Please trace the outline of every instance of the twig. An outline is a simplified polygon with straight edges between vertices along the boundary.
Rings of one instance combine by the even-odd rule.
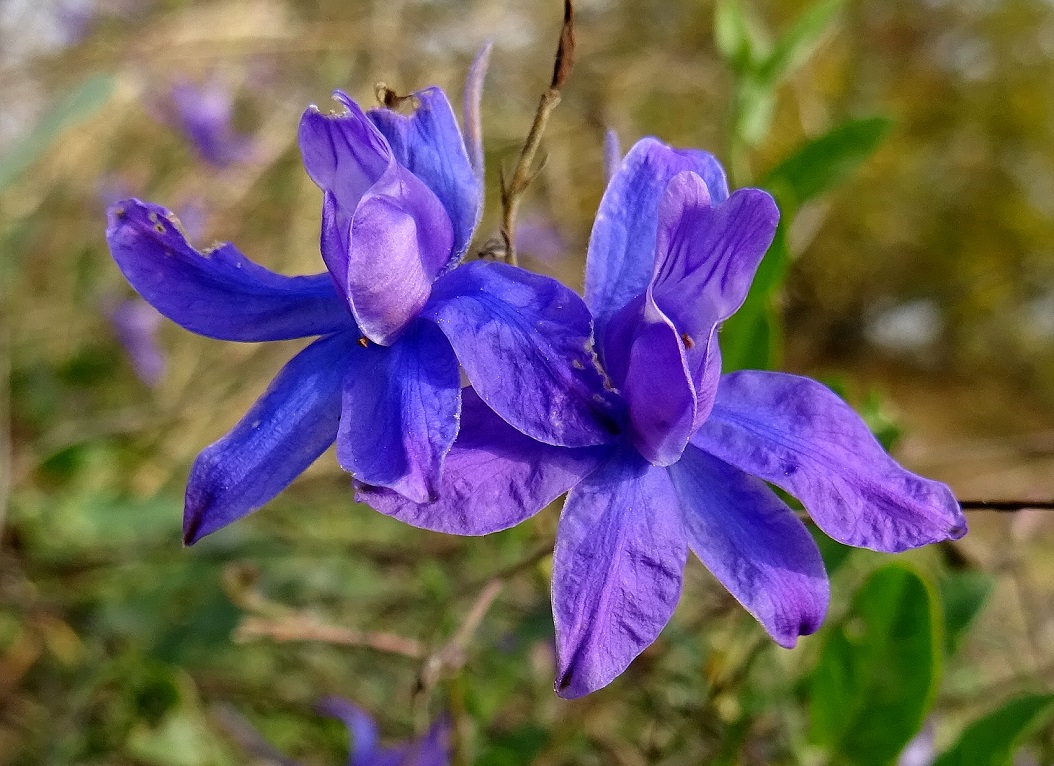
[[[455,671],[463,667],[467,659],[467,648],[480,624],[504,586],[504,580],[495,577],[487,583],[477,597],[468,614],[450,639],[428,657],[423,664],[418,679],[418,694],[424,699],[445,672]]]
[[[245,617],[234,631],[233,638],[238,643],[264,638],[279,642],[316,642],[344,646],[363,647],[390,654],[395,654],[415,659],[422,659],[427,654],[420,642],[400,635],[382,632],[368,632],[319,622],[312,617],[302,613],[294,613],[285,618],[273,619],[253,616]]]
[[[963,511],[988,511],[1013,513],[1028,509],[1035,510],[1054,510],[1054,500],[1043,500],[1039,501],[1029,500],[964,500],[959,503]]]
[[[564,19],[554,64],[554,70],[549,89],[542,95],[531,127],[510,180],[506,182],[503,172],[501,187],[502,210],[501,236],[504,246],[505,262],[515,265],[517,261],[515,246],[515,230],[518,208],[526,191],[536,174],[532,168],[537,151],[551,114],[561,99],[560,90],[567,80],[574,63],[575,44],[574,25],[574,10],[572,0],[564,0]]]
[[[210,707],[210,716],[219,728],[223,730],[234,742],[253,758],[275,766],[298,766],[297,762],[285,756],[264,739],[248,720],[230,705],[225,703],[218,703]]]

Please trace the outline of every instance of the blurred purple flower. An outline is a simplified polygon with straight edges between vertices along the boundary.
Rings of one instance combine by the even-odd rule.
[[[171,86],[168,95],[168,100],[157,105],[157,112],[162,120],[184,135],[200,158],[207,163],[220,168],[250,160],[254,153],[253,138],[237,133],[233,124],[234,105],[232,93],[226,84],[214,78],[201,86],[188,81],[178,82]]]
[[[301,119],[300,145],[307,172],[324,191],[321,251],[329,273],[303,277],[284,277],[254,264],[228,243],[203,254],[192,248],[169,211],[131,198],[110,208],[108,238],[112,255],[131,285],[164,315],[191,331],[214,338],[250,342],[322,336],[289,362],[242,421],[226,436],[203,451],[194,463],[186,492],[184,535],[188,545],[267,503],[336,441],[338,462],[362,484],[387,488],[422,503],[433,497],[444,459],[457,433],[461,399],[459,363],[481,397],[510,423],[545,442],[581,446],[600,443],[610,438],[593,413],[592,393],[601,379],[589,353],[590,313],[580,298],[556,281],[503,264],[478,261],[459,266],[480,216],[483,188],[446,96],[436,87],[415,93],[416,109],[409,117],[383,108],[365,113],[342,92],[336,96],[346,111],[326,116],[312,106]]]
[[[349,701],[338,697],[329,697],[320,703],[319,710],[322,714],[342,720],[348,728],[352,740],[348,762],[348,766],[447,766],[450,762],[450,721],[445,715],[437,719],[426,734],[420,738],[389,748],[380,745],[377,725],[369,714]]]
[[[414,525],[448,533],[480,535],[518,524],[570,489],[560,521],[554,555],[552,597],[558,649],[557,693],[576,698],[609,684],[655,639],[670,618],[679,597],[685,563],[690,548],[782,647],[819,628],[827,607],[830,589],[819,552],[805,525],[768,483],[798,497],[820,529],[844,544],[893,552],[963,535],[967,527],[949,487],[908,473],[886,454],[858,415],[826,387],[805,377],[747,370],[722,376],[717,328],[743,304],[756,270],[775,233],[779,213],[770,195],[758,189],[743,189],[729,195],[723,169],[707,152],[672,149],[654,139],[643,139],[622,160],[601,202],[587,254],[586,297],[595,319],[600,357],[622,406],[618,432],[605,446],[570,449],[539,443],[517,431],[466,390],[458,439],[448,455],[436,501],[420,504],[389,492],[362,490],[358,496],[381,511]]]
[[[107,315],[120,342],[123,347],[136,374],[144,384],[154,388],[161,382],[165,369],[165,358],[157,338],[162,319],[161,313],[141,299],[136,298],[123,301],[107,311]]]
[[[936,729],[933,719],[927,719],[918,734],[907,743],[897,759],[896,766],[931,766],[936,759],[935,743],[936,739]]]
[[[516,232],[517,250],[531,258],[544,263],[553,263],[564,257],[568,251],[568,246],[564,238],[553,222],[548,218],[537,212],[527,213],[517,227]]]
[[[62,0],[58,5],[56,11],[56,22],[63,45],[74,45],[82,41],[89,33],[97,18],[98,12],[94,0]]]

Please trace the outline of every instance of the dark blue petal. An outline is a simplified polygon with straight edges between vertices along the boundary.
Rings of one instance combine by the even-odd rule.
[[[792,510],[763,482],[690,445],[680,461],[670,467],[669,472],[680,497],[686,535],[691,548],[707,567],[782,647],[793,647],[799,636],[814,633],[822,622],[829,599],[829,586],[819,550],[805,526]]]
[[[639,653],[652,643],[669,620],[678,601],[687,551],[677,497],[666,469],[649,465],[639,454],[623,449],[580,483],[569,493],[558,529],[553,567],[552,592],[558,656],[556,691],[565,698],[580,697],[606,685],[619,675]]]
[[[192,332],[219,339],[250,342],[287,339],[326,334],[353,328],[352,317],[327,274],[304,277],[281,276],[249,261],[229,243],[203,254],[190,247],[171,212],[162,207],[130,198],[110,207],[107,237],[111,252],[122,273],[139,294],[164,315]]]
[[[461,421],[457,439],[446,457],[436,499],[429,503],[415,503],[394,492],[360,485],[357,499],[384,513],[411,525],[448,534],[484,535],[511,527],[532,516],[552,502],[598,466],[609,450],[603,447],[569,449],[542,444],[522,434],[497,416],[470,387],[462,391]]]
[[[434,285],[432,298],[421,315],[434,321],[449,339],[471,383],[482,399],[510,424],[538,441],[563,446],[591,446],[611,441],[613,429],[606,409],[609,405],[602,378],[591,352],[590,314],[578,295],[554,280],[503,264],[477,261],[462,266],[442,276]]]
[[[184,519],[184,541],[188,545],[261,507],[285,488],[332,444],[336,437],[340,415],[340,393],[347,366],[348,355],[356,343],[356,334],[346,333],[317,340],[292,359],[271,383],[267,390],[231,432],[204,450],[194,462],[186,491]]]
[[[598,337],[611,316],[646,289],[653,271],[658,224],[659,204],[671,179],[679,172],[689,170],[698,174],[705,180],[715,205],[729,196],[724,171],[712,155],[698,150],[675,150],[653,138],[643,138],[630,150],[609,185],[600,204],[590,240],[586,266],[585,295],[587,303],[595,317]]]
[[[341,465],[360,482],[380,487],[387,487],[416,502],[426,502],[434,498],[444,458],[457,434],[460,405],[460,380],[457,360],[446,338],[431,323],[418,321],[391,347],[371,345],[366,348],[358,347],[352,352],[349,373],[344,384],[342,411],[336,451]]]
[[[351,741],[349,752],[349,766],[371,766],[379,749],[379,733],[376,723],[370,714],[350,701],[340,697],[331,696],[323,699],[316,708],[322,714],[342,721],[347,727]]]
[[[414,93],[418,106],[409,117],[389,109],[373,109],[367,114],[391,145],[396,160],[423,181],[442,202],[453,225],[453,250],[449,255],[452,260],[460,259],[469,246],[475,228],[482,213],[483,193],[481,178],[475,173],[450,103],[441,89],[434,87]]]
[[[778,373],[743,371],[722,376],[712,414],[692,440],[695,445],[744,471],[771,482],[799,499],[822,530],[844,544],[895,553],[937,541],[960,538],[966,531],[966,519],[948,486],[907,472],[886,453],[857,414],[825,386],[807,378]]]

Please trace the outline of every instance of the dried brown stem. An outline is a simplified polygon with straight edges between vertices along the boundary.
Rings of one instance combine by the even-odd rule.
[[[1054,500],[1013,500],[999,499],[997,500],[966,500],[960,501],[960,507],[965,511],[987,511],[1011,513],[1027,510],[1054,510]]]
[[[449,640],[427,657],[420,671],[418,682],[419,695],[425,696],[436,684],[445,673],[458,670],[463,667],[467,659],[467,649],[477,629],[504,586],[504,580],[496,578],[489,581],[480,592],[467,615],[457,630]]]
[[[501,186],[502,208],[501,234],[506,262],[516,266],[517,260],[515,245],[515,225],[519,206],[527,189],[537,173],[532,167],[551,114],[561,100],[560,90],[565,83],[573,66],[575,55],[574,12],[572,0],[564,0],[564,21],[557,50],[550,87],[541,97],[533,122],[510,180],[506,181],[503,172]]]
[[[235,630],[233,637],[236,642],[245,642],[263,638],[279,642],[317,642],[343,646],[362,647],[389,654],[395,654],[419,660],[427,654],[420,642],[400,635],[382,632],[369,632],[319,622],[311,616],[300,613],[296,613],[281,619],[273,619],[251,616],[245,617]]]

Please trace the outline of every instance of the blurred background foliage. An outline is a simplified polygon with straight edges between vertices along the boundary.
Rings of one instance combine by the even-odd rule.
[[[976,514],[964,541],[893,558],[821,542],[834,585],[828,626],[792,651],[778,650],[696,561],[689,565],[680,609],[662,637],[611,687],[572,704],[555,697],[548,569],[557,508],[503,534],[466,541],[410,529],[351,502],[348,480],[329,455],[264,510],[187,551],[179,548],[182,487],[193,455],[235,423],[297,344],[237,345],[198,338],[137,309],[104,246],[105,204],[136,194],[176,210],[199,246],[229,239],[258,262],[288,274],[318,271],[319,195],[302,170],[293,137],[301,111],[339,86],[369,104],[379,80],[402,92],[437,83],[456,97],[472,54],[486,38],[496,43],[483,103],[489,198],[479,243],[496,232],[498,168],[511,163],[547,79],[560,19],[559,3],[498,0],[0,0],[0,757],[0,763],[189,766],[275,761],[277,750],[306,765],[344,762],[344,729],[312,712],[322,695],[343,694],[376,711],[386,737],[405,739],[445,708],[455,720],[456,764],[916,764],[1054,763],[1054,563],[1054,513]],[[579,286],[590,222],[603,189],[602,137],[612,125],[627,146],[643,133],[717,152],[739,185],[761,183],[779,197],[784,223],[747,305],[722,335],[728,366],[778,366],[819,376],[847,397],[908,466],[951,483],[961,498],[1050,499],[1054,486],[1054,5],[1037,0],[679,2],[672,0],[579,0],[578,62],[544,142],[545,165],[527,198],[521,231],[525,265]],[[189,142],[171,89],[186,84],[211,87],[248,150],[218,165]],[[498,595],[478,624],[471,611]],[[438,674],[427,659],[445,647]]]

